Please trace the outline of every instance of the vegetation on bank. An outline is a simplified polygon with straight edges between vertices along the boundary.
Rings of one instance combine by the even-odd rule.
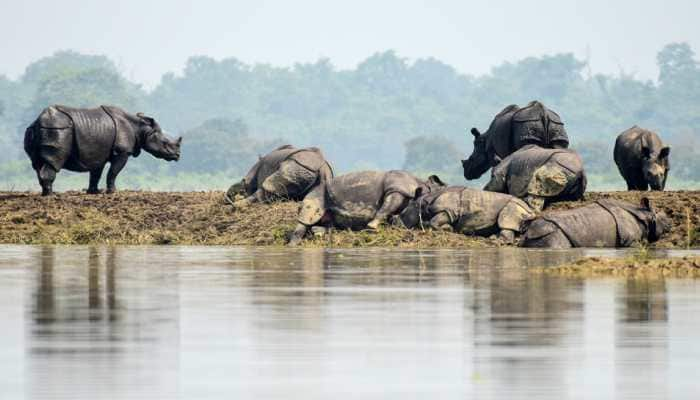
[[[582,154],[593,190],[621,189],[623,184],[611,158],[615,136],[635,123],[659,132],[664,140],[672,145],[670,189],[695,187],[700,180],[698,125],[700,118],[700,69],[693,50],[686,43],[671,43],[657,53],[658,77],[655,82],[640,80],[629,74],[593,74],[584,61],[571,54],[544,55],[501,64],[482,76],[465,75],[433,57],[410,61],[390,51],[373,54],[353,69],[339,70],[327,59],[285,67],[244,63],[234,58],[216,60],[206,56],[190,57],[181,74],[165,73],[157,86],[148,91],[127,79],[112,60],[104,56],[62,51],[31,63],[18,79],[0,78],[0,190],[35,189],[36,180],[21,146],[25,127],[49,104],[60,103],[76,106],[93,106],[104,103],[153,115],[165,130],[184,136],[182,157],[179,163],[166,163],[146,155],[130,162],[119,180],[120,187],[145,190],[200,190],[223,189],[243,175],[259,156],[281,142],[321,147],[338,172],[363,169],[399,169],[436,173],[454,184],[462,183],[460,160],[472,151],[472,138],[467,129],[475,125],[484,131],[496,113],[508,104],[539,99],[562,115],[574,148]],[[85,188],[87,175],[74,178],[62,171],[56,182],[61,190]]]
[[[41,197],[35,192],[0,192],[0,243],[43,244],[182,244],[283,246],[295,225],[299,203],[291,202],[254,205],[242,211],[234,211],[223,199],[223,192],[151,192],[121,191],[112,195],[90,195],[79,192],[66,192],[50,197]],[[417,248],[467,248],[503,245],[496,238],[469,237],[459,234],[429,230],[409,230],[388,225],[377,232],[332,230],[330,234],[320,235],[304,241],[302,246],[315,247],[394,247]],[[603,198],[615,198],[637,203],[642,196],[650,197],[654,205],[664,210],[674,222],[673,230],[653,246],[661,248],[700,247],[700,191],[690,192],[622,192],[588,193],[585,202]],[[558,203],[552,208],[559,209],[581,206],[581,202]]]
[[[685,257],[653,259],[647,257],[631,256],[633,257],[621,258],[589,257],[580,259],[574,262],[554,267],[542,267],[529,269],[530,272],[535,273],[568,277],[592,278],[599,277],[619,277],[652,279],[657,278],[700,278],[700,257]]]

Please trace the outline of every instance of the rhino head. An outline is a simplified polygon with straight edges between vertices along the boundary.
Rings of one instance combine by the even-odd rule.
[[[409,229],[426,225],[431,217],[428,213],[429,200],[447,186],[442,182],[438,176],[433,175],[428,178],[427,183],[418,187],[415,192],[413,198],[409,200],[408,204],[399,215],[398,218],[405,227]]]
[[[140,130],[141,144],[142,148],[154,156],[169,161],[178,161],[180,157],[182,136],[175,140],[171,138],[164,133],[159,125],[153,118],[146,116],[139,112],[137,115],[140,121]]]
[[[495,153],[488,142],[488,136],[481,134],[477,128],[472,128],[471,132],[474,137],[473,147],[473,151],[467,160],[462,160],[462,164],[464,173],[464,177],[468,180],[477,179],[482,175],[490,168],[496,165],[500,162],[500,158]]]
[[[641,149],[642,161],[642,172],[647,183],[648,183],[652,190],[664,190],[669,168],[669,161],[670,147],[667,146],[657,149],[643,141]]]
[[[649,230],[648,235],[648,239],[651,243],[655,241],[665,234],[671,231],[672,225],[672,220],[663,211],[653,207],[649,199],[645,197],[641,199],[641,208],[646,212],[647,218],[647,225]]]

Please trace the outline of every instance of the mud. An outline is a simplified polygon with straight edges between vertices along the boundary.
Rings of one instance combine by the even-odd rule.
[[[90,195],[78,192],[67,192],[45,198],[36,193],[14,192],[0,192],[0,243],[53,244],[182,244],[283,246],[295,225],[299,203],[255,204],[241,211],[235,211],[223,201],[223,192],[147,192],[121,191],[112,195]],[[354,247],[459,248],[497,246],[503,245],[494,238],[468,237],[460,234],[447,232],[411,230],[394,227],[385,227],[376,232],[361,231],[357,232],[335,230],[330,234],[303,241],[303,247]],[[673,231],[657,243],[656,247],[671,248],[700,247],[700,191],[687,192],[612,192],[587,194],[584,202],[554,204],[551,209],[571,208],[593,200],[604,198],[612,198],[636,202],[644,195],[648,196],[656,206],[662,208],[674,221]]]

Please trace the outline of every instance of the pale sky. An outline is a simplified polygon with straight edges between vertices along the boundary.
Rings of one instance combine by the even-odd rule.
[[[299,0],[279,1],[91,0],[0,0],[0,73],[16,79],[30,62],[59,50],[70,49],[89,54],[105,54],[114,60],[128,78],[152,88],[166,71],[180,72],[187,58],[193,55],[207,55],[217,59],[235,57],[247,63],[262,62],[282,66],[328,57],[338,68],[351,68],[375,52],[391,49],[410,60],[432,56],[453,66],[462,73],[482,74],[504,61],[516,61],[525,57],[571,51],[584,60],[588,53],[593,72],[618,73],[621,69],[640,78],[656,79],[655,54],[667,42],[688,41],[695,51],[700,51],[700,1],[688,0],[647,1],[641,0],[555,0],[431,1]]]

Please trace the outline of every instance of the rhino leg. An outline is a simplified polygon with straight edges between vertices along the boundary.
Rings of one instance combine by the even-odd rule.
[[[430,223],[430,227],[437,230],[449,231],[451,232],[454,230],[451,224],[450,218],[447,212],[440,212],[431,218]]]
[[[325,197],[325,187],[318,187],[305,197],[300,208],[299,214],[297,219],[298,223],[288,243],[289,247],[298,245],[312,226],[322,223],[329,217],[330,213],[326,208]]]
[[[107,188],[106,193],[110,194],[116,192],[116,187],[115,182],[118,175],[124,167],[128,159],[129,155],[128,153],[119,153],[113,157],[110,161],[110,167],[108,171],[107,180]]]
[[[301,242],[308,231],[309,227],[302,223],[298,223],[294,231],[293,231],[287,246],[298,246]]]
[[[386,196],[380,208],[375,215],[374,219],[367,224],[368,229],[376,229],[392,215],[397,213],[400,209],[404,207],[407,202],[407,198],[399,192],[393,192]]]
[[[646,182],[642,179],[642,180],[635,181],[637,180],[629,180],[627,181],[628,191],[647,191],[648,189],[648,183]]]
[[[89,194],[98,194],[99,192],[98,185],[101,178],[104,167],[104,165],[97,169],[90,171],[89,186],[87,192]]]
[[[558,248],[556,249],[570,248],[574,247],[571,242],[561,230],[557,230],[544,236],[532,239],[526,237],[520,244],[521,247],[536,248]]]
[[[501,230],[499,235],[500,239],[504,241],[507,244],[513,244],[515,240],[515,231],[508,229],[505,229]]]
[[[39,182],[42,188],[42,196],[47,196],[53,193],[52,189],[52,185],[55,179],[57,171],[53,167],[48,164],[43,164],[37,171]]]
[[[546,200],[544,197],[531,194],[530,194],[526,196],[524,200],[528,205],[532,207],[534,211],[539,213],[543,210],[545,206]]]
[[[538,168],[534,173],[528,185],[527,191],[528,195],[525,200],[527,203],[537,211],[541,211],[544,207],[547,199],[555,199],[566,189],[568,184],[576,179],[576,175],[561,167],[555,163],[548,163]]]
[[[235,201],[233,204],[234,209],[244,209],[251,205],[255,203],[262,202],[265,200],[265,193],[263,189],[258,189],[255,193],[243,199]]]

